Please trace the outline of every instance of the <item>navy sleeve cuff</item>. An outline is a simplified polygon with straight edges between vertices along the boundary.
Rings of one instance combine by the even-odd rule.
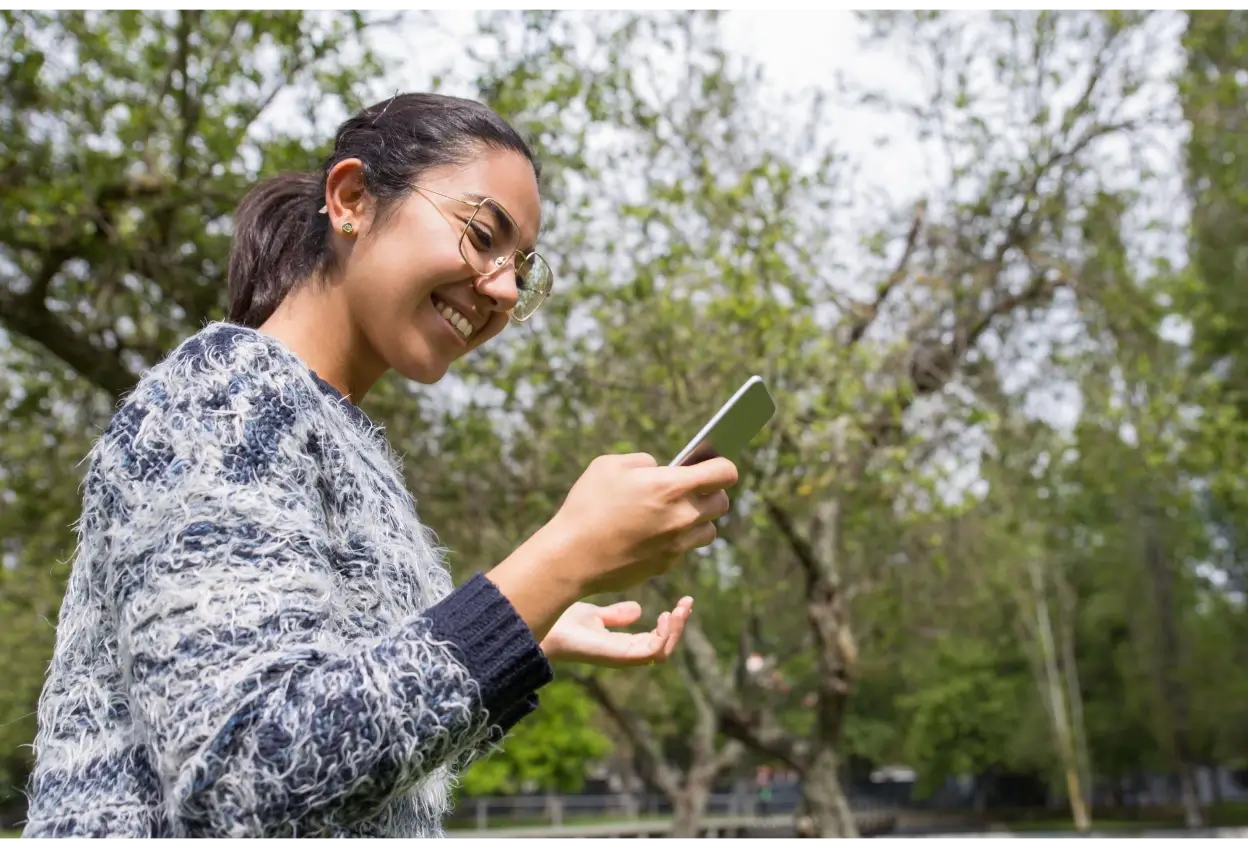
[[[490,741],[495,744],[501,742],[503,738],[517,723],[535,710],[539,705],[539,697],[535,694],[529,694],[514,703],[503,712],[496,716],[492,716]]]
[[[440,642],[445,642],[477,683],[480,689],[483,707],[489,712],[491,724],[500,726],[504,733],[537,706],[536,690],[553,679],[552,669],[530,630],[506,597],[483,574],[479,573],[426,612],[425,617],[431,622],[431,635]]]

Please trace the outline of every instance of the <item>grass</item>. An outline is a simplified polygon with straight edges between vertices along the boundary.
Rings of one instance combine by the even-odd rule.
[[[616,814],[565,813],[562,820],[563,825],[584,824],[613,824],[666,819],[670,816],[644,814],[631,818]],[[488,829],[546,826],[551,826],[549,816],[535,815],[531,816],[503,817],[505,816],[491,817],[488,821]],[[476,829],[476,819],[465,817],[446,821],[446,829],[466,830]]]
[[[1120,811],[1105,811],[1093,814],[1093,830],[1104,832],[1179,829],[1184,827],[1183,813],[1179,809],[1145,810],[1137,817],[1131,817]],[[1248,827],[1248,803],[1225,803],[1217,806],[1205,808],[1206,827]],[[1055,831],[1060,832],[1071,831],[1075,827],[1069,818],[1047,818],[1043,819],[1030,819],[1003,823],[1008,830],[1017,832]]]
[[[1183,825],[1182,813],[1178,810],[1149,811],[1137,818],[1123,818],[1121,811],[1104,811],[1105,818],[1094,817],[1093,830],[1100,832],[1125,832],[1145,830],[1181,829]],[[1205,809],[1206,821],[1208,827],[1248,827],[1248,803],[1227,803]],[[1046,818],[1014,821],[1004,825],[1007,830],[1020,833],[1039,832],[1073,832],[1074,826],[1069,818],[1056,819]],[[642,815],[635,819],[628,819],[618,815],[572,814],[564,815],[563,824],[618,823],[632,821],[668,818],[655,815]],[[549,819],[543,816],[527,816],[512,818],[497,817],[490,820],[490,828],[550,825]],[[447,829],[476,829],[475,820],[464,818],[446,822]],[[18,830],[0,830],[0,838],[18,838],[22,833]]]

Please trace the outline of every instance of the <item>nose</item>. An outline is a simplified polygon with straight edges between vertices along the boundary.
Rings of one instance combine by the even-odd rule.
[[[509,262],[502,269],[491,275],[479,277],[474,287],[477,292],[490,300],[494,311],[503,312],[508,312],[514,308],[518,301],[518,289],[514,262]]]

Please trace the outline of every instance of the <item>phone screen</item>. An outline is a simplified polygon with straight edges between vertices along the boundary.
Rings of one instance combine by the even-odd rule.
[[[694,464],[719,455],[736,461],[740,453],[761,430],[775,412],[775,405],[761,377],[753,376],[733,395],[668,465],[672,466]]]

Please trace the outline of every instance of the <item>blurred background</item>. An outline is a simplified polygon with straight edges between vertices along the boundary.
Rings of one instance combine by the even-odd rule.
[[[568,666],[501,751],[465,774],[452,827],[691,835],[1206,828],[1248,823],[1248,454],[1248,223],[1248,12],[644,13],[4,12],[0,29],[0,828],[22,821],[35,713],[74,540],[84,456],[121,396],[177,342],[223,312],[232,209],[257,176],[317,167],[336,124],[356,108],[410,89],[481,98],[522,128],[542,158],[546,230],[540,248],[558,274],[557,294],[536,318],[471,356],[437,387],[386,379],[365,402],[402,455],[422,517],[451,549],[457,579],[492,566],[553,514],[574,478],[598,453],[639,450],[669,457],[749,374],[764,375],[780,407],[751,449],[719,542],[643,595],[648,621],[680,593],[697,597],[686,644],[667,666],[618,674]]]

